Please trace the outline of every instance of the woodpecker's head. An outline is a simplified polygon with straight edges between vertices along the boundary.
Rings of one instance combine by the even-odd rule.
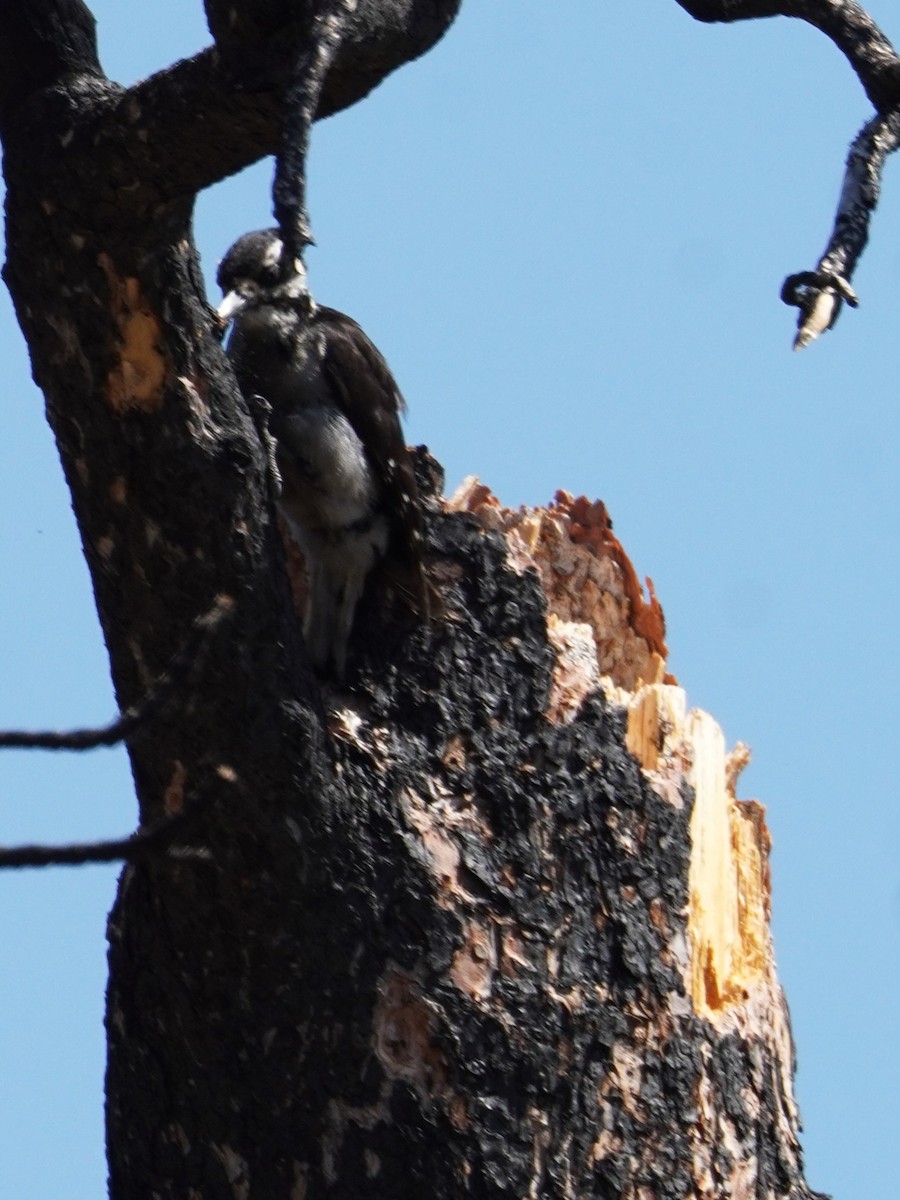
[[[306,307],[309,314],[315,310],[308,290],[305,266],[299,258],[289,266],[282,264],[283,243],[277,229],[267,229],[244,234],[230,248],[218,266],[217,281],[225,296],[217,311],[223,326],[247,308],[269,305],[284,305],[296,308]]]

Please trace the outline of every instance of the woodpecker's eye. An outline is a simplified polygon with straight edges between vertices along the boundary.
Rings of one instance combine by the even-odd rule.
[[[275,287],[280,281],[279,263],[266,264],[260,273],[260,283],[265,287]]]

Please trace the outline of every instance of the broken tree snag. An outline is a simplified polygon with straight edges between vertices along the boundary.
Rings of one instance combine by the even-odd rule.
[[[433,578],[442,580],[448,618],[436,628],[393,639],[376,607],[362,617],[351,692],[331,698],[331,723],[347,805],[333,817],[343,833],[339,855],[319,829],[314,857],[329,857],[330,884],[343,901],[342,920],[317,905],[321,949],[309,966],[320,1000],[303,1083],[313,1124],[302,1161],[306,1195],[370,1197],[524,1197],[785,1198],[805,1195],[792,1084],[792,1046],[768,930],[768,839],[760,806],[737,803],[733,787],[746,750],[726,755],[722,735],[708,715],[687,711],[684,693],[667,674],[663,614],[652,588],[646,597],[602,506],[560,493],[549,509],[505,509],[476,480],[469,480],[429,523]]]
[[[554,721],[571,721],[591,693],[600,690],[627,711],[626,746],[658,793],[678,805],[688,788],[693,792],[689,881],[690,989],[694,1008],[706,1017],[718,1017],[733,1004],[746,1002],[763,988],[767,1003],[781,1011],[769,925],[769,836],[761,804],[736,800],[737,779],[751,754],[741,742],[727,754],[723,733],[709,713],[687,709],[685,692],[666,671],[665,617],[648,578],[649,600],[645,600],[633,567],[613,531],[605,506],[559,492],[549,508],[507,510],[475,479],[467,479],[451,500],[448,507],[473,513],[484,528],[503,531],[516,570],[531,566],[539,572],[548,607],[548,636],[557,654],[547,716]]]
[[[566,671],[566,648],[572,638],[576,644],[584,631],[588,632],[596,654],[597,671],[619,685],[632,688],[639,682],[653,682],[663,677],[666,654],[664,618],[650,579],[646,580],[650,599],[645,600],[637,574],[614,533],[605,505],[559,491],[549,509],[506,509],[473,477],[467,478],[449,501],[449,509],[473,513],[485,529],[501,530],[506,537],[512,562],[520,569],[537,568],[548,603],[548,632],[559,654],[557,672]]]
[[[472,479],[449,502],[427,495],[430,577],[441,589],[446,614],[433,623],[407,622],[374,586],[362,606],[352,642],[346,690],[323,689],[334,761],[330,785],[285,802],[259,782],[250,805],[230,811],[197,858],[142,863],[129,868],[111,922],[108,1096],[112,1200],[146,1194],[384,1200],[524,1200],[807,1200],[792,1087],[792,1045],[769,934],[768,838],[761,808],[734,799],[744,748],[728,753],[712,717],[687,710],[684,692],[667,673],[663,613],[655,595],[644,593],[602,506],[560,493],[548,509],[506,509]]]

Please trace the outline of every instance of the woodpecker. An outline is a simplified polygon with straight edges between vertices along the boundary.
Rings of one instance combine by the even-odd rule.
[[[399,424],[405,404],[385,359],[356,322],[341,312],[315,303],[309,292],[303,263],[282,264],[283,245],[277,229],[246,233],[233,244],[219,265],[217,280],[225,296],[217,312],[223,323],[234,322],[226,349],[245,398],[261,397],[271,407],[270,430],[276,442],[275,458],[283,482],[278,504],[304,556],[310,581],[304,632],[312,664],[320,672],[343,678],[354,615],[370,571],[386,559],[394,586],[413,612],[428,616],[428,593],[423,564],[423,522],[413,467]]]

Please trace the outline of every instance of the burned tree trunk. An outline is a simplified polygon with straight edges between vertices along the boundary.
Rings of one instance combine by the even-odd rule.
[[[352,690],[325,694],[333,759],[332,786],[278,808],[250,782],[240,835],[223,826],[190,857],[129,868],[111,924],[109,1113],[114,1195],[129,1195],[154,1163],[156,1192],[174,1198],[190,1184],[210,1195],[368,1197],[804,1197],[789,1023],[771,952],[766,831],[762,807],[734,799],[744,748],[726,755],[721,732],[706,714],[686,711],[684,694],[666,674],[661,610],[646,601],[601,507],[563,495],[546,511],[509,512],[473,483],[430,517],[431,568],[447,602],[446,619],[432,631],[402,628],[373,599],[356,636]]]
[[[605,1197],[805,1198],[792,1089],[791,1039],[768,936],[767,838],[761,809],[733,799],[741,752],[728,758],[712,720],[685,712],[684,696],[666,674],[661,609],[647,601],[601,507],[561,495],[548,512],[506,512],[473,483],[452,501],[441,501],[438,467],[419,453],[433,578],[445,610],[431,625],[404,620],[375,586],[355,629],[346,691],[319,687],[308,670],[259,437],[220,351],[190,238],[195,190],[273,148],[283,68],[283,5],[207,5],[220,47],[126,92],[105,79],[96,58],[92,18],[80,0],[0,5],[0,123],[8,188],[6,272],[71,489],[122,707],[144,696],[218,596],[234,614],[162,709],[128,741],[143,823],[191,810],[190,835],[125,869],[110,924],[107,1103],[111,1195],[208,1198]],[[359,98],[385,73],[441,36],[458,3],[364,2],[324,92],[322,112]],[[232,14],[253,46],[238,82]]]

